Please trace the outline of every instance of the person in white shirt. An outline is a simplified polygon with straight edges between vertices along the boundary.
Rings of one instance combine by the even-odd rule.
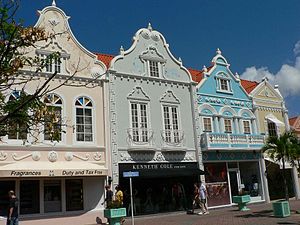
[[[200,199],[201,209],[202,212],[198,213],[201,214],[209,214],[206,204],[207,195],[207,191],[205,186],[203,182],[201,181],[200,180],[199,189],[199,195]]]

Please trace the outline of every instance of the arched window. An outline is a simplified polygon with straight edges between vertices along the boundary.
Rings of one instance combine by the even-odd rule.
[[[53,93],[46,96],[45,95],[44,102],[47,106],[47,110],[49,113],[49,115],[45,117],[44,130],[44,140],[61,140],[61,134],[62,114],[62,102],[61,98],[57,95]],[[58,136],[53,136],[56,135]]]
[[[26,123],[22,123],[22,120],[20,116],[20,121],[13,120],[9,119],[8,122],[8,139],[23,140],[27,139],[27,132],[28,128]],[[21,95],[26,93],[19,91],[13,91],[9,98],[9,100],[12,104],[17,101],[18,101]]]
[[[88,142],[92,142],[93,140],[93,131],[92,126],[93,128],[92,117],[92,111],[93,107],[92,103],[90,99],[86,97],[80,97],[76,100],[75,104],[76,110],[76,139],[77,141]]]

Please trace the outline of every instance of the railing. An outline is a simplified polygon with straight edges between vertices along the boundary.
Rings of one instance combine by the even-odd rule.
[[[129,146],[152,146],[153,144],[153,132],[151,129],[145,128],[131,128],[127,129],[128,138],[128,142]]]
[[[161,135],[163,142],[164,145],[170,146],[174,146],[178,147],[183,146],[184,136],[184,132],[181,130],[173,130],[169,129],[167,130],[161,130]]]
[[[216,133],[203,133],[201,136],[201,147],[205,149],[223,148],[244,149],[260,149],[264,144],[264,136],[262,135],[246,134],[236,134]]]

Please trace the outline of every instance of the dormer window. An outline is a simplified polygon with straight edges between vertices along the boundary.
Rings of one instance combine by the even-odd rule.
[[[225,91],[230,91],[229,86],[229,81],[224,79],[220,79],[220,90]]]
[[[54,72],[61,73],[61,59],[56,58],[54,59],[49,59],[46,65],[46,72]]]
[[[226,74],[222,72],[221,72],[216,75],[216,83],[217,91],[221,92],[232,93],[232,90],[229,76]]]
[[[149,68],[150,76],[153,77],[159,77],[159,62],[155,61],[149,61]]]

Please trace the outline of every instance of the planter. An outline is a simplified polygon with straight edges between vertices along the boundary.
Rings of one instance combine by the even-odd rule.
[[[113,225],[118,225],[122,224],[120,222],[122,217],[126,217],[126,208],[117,208],[113,209],[105,209],[104,212],[104,217],[106,218],[111,222],[108,224]]]
[[[242,211],[246,211],[250,210],[250,209],[246,207],[246,204],[250,202],[251,198],[250,200],[250,195],[244,195],[240,196],[233,196],[233,203],[234,203],[238,204],[239,210]]]
[[[289,202],[284,200],[283,201],[279,201],[275,202],[272,203],[274,215],[276,217],[286,217],[290,216],[290,211]]]

